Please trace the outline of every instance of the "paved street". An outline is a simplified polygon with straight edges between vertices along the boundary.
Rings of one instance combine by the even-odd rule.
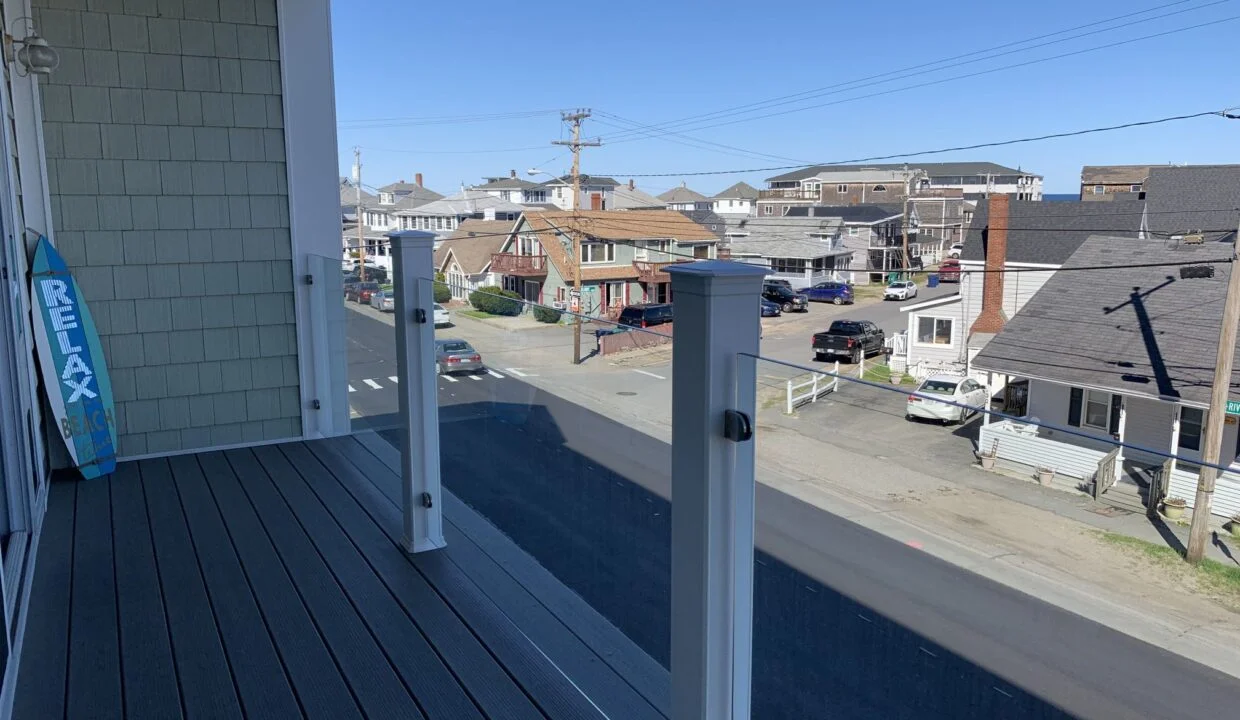
[[[930,548],[889,539],[850,521],[868,511],[835,499],[832,514],[770,487],[759,486],[758,511],[760,549],[755,605],[755,717],[820,717],[829,706],[831,717],[1063,717],[1035,696],[1046,692],[1071,701],[1063,710],[1082,717],[1204,717],[1223,713],[1240,690],[1240,682],[963,569],[987,561],[982,555],[954,564],[927,556]],[[561,327],[508,333],[462,317],[460,326],[442,331],[502,349],[485,353],[491,373],[438,380],[445,484],[486,516],[662,663],[667,663],[670,447],[632,421],[665,400],[670,411],[670,373],[657,366],[626,367],[595,358],[580,368],[566,362],[571,340]],[[382,425],[394,425],[395,395],[392,325],[361,312],[349,312],[351,405]],[[841,395],[803,415],[827,418],[811,423],[819,432],[830,432],[832,417],[854,403],[864,406],[877,424],[853,426],[831,436],[874,453],[885,402],[859,395]],[[760,455],[772,485],[782,472],[773,455],[778,430],[760,426]],[[939,439],[941,458],[964,446],[950,429],[927,425],[911,429]],[[594,386],[605,415],[560,396]],[[1193,688],[1165,698],[1159,687]],[[531,367],[543,355],[564,360]],[[563,386],[553,395],[537,385]],[[626,412],[624,402],[641,399]],[[782,331],[769,325],[768,338]]]

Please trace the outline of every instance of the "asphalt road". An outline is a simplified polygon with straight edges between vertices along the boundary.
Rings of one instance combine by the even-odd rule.
[[[760,718],[1191,718],[1228,716],[1240,694],[1240,681],[978,576],[761,485],[758,489],[758,551],[755,583],[754,716]],[[545,392],[502,372],[473,379],[440,380],[441,452],[446,487],[483,514],[655,658],[667,665],[670,624],[670,445]],[[392,327],[349,312],[351,383],[396,374],[381,351]],[[393,391],[367,388],[369,408],[395,407]],[[349,396],[362,403],[361,388]]]

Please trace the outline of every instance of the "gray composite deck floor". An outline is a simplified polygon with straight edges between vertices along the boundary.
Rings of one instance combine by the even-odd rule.
[[[457,720],[476,718],[665,718],[668,705],[668,673],[477,514],[445,493],[446,549],[410,557],[399,548],[400,516],[396,450],[374,434],[131,462],[105,480],[53,482],[38,555],[14,709],[14,718],[418,718]]]

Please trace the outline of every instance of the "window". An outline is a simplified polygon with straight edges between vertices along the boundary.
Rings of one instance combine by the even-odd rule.
[[[848,227],[848,235],[851,237],[857,237],[859,234],[859,227]]]
[[[844,194],[848,192],[849,185],[845,184],[837,184],[837,193]]]
[[[615,248],[614,244],[608,243],[583,243],[581,246],[581,261],[584,263],[599,263],[614,262],[615,258]]]
[[[952,345],[954,318],[930,317],[919,317],[917,329],[917,343],[925,345]]]
[[[1110,394],[1091,390],[1085,393],[1083,425],[1104,430],[1108,429]]]
[[[873,192],[878,193],[885,193],[887,189],[885,185],[878,184],[873,187]]]
[[[794,258],[773,258],[771,261],[771,267],[774,272],[785,273],[804,273],[806,266],[806,260]]]
[[[1105,190],[1103,185],[1095,185],[1093,188],[1093,194],[1098,195],[1104,194]]]
[[[763,208],[765,215],[772,215],[774,209],[772,205],[765,205]]]
[[[1142,184],[1131,184],[1130,187],[1130,191],[1136,193],[1141,192],[1142,188]]]
[[[1204,411],[1198,408],[1180,407],[1180,431],[1178,443],[1179,448],[1187,450],[1200,451],[1202,434],[1205,417]]]

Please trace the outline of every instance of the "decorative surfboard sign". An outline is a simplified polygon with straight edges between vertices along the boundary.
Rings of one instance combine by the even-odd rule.
[[[40,237],[31,270],[34,335],[43,382],[55,420],[68,452],[84,477],[89,479],[112,473],[115,468],[117,439],[113,398],[104,356],[95,325],[77,284],[59,253],[45,237]]]

